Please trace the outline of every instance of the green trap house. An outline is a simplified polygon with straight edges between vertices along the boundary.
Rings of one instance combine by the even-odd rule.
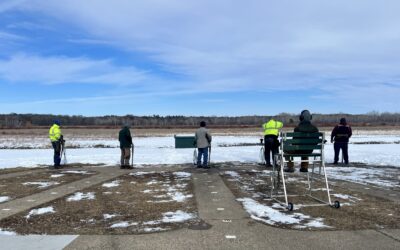
[[[174,135],[175,141],[175,148],[195,148],[195,136],[187,135]]]

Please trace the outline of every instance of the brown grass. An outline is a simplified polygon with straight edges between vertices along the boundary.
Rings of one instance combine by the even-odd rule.
[[[83,193],[94,192],[96,197],[94,200],[66,201],[67,196],[42,205],[40,207],[53,206],[57,213],[31,217],[28,221],[25,217],[29,211],[27,211],[0,221],[0,228],[14,231],[20,234],[135,234],[146,233],[145,228],[161,227],[165,230],[170,230],[188,226],[198,220],[196,219],[180,223],[170,223],[146,224],[145,222],[160,220],[165,212],[181,210],[190,213],[196,213],[195,197],[188,198],[185,202],[174,202],[176,201],[156,203],[154,202],[166,199],[156,195],[165,195],[167,191],[163,185],[168,180],[171,185],[180,184],[188,184],[185,188],[180,191],[186,194],[193,194],[193,186],[190,180],[178,180],[170,173],[158,173],[139,177],[127,175],[116,178],[121,182],[119,186],[110,188],[104,187],[100,184],[82,191]],[[125,221],[138,224],[123,228],[111,228],[111,225]],[[117,214],[118,216],[108,219],[103,218],[103,214]],[[152,185],[148,185],[149,181],[157,182]],[[143,192],[145,190],[153,190],[151,193]]]
[[[331,195],[332,201],[338,200],[343,205],[339,210],[328,206],[312,206],[302,207],[298,210],[293,211],[292,213],[299,212],[314,218],[324,218],[324,224],[333,228],[323,230],[351,230],[370,229],[393,228],[400,228],[400,208],[396,202],[336,186],[332,187],[331,194],[347,194],[353,197],[351,200],[338,198]],[[223,180],[237,198],[251,197],[257,192],[265,194],[258,198],[253,198],[260,203],[271,207],[276,201],[269,200],[270,188],[270,176],[261,176],[260,172],[242,171],[237,171],[241,176],[241,182],[235,181],[228,175],[223,175]],[[296,204],[318,204],[320,203],[304,195],[306,191],[306,184],[298,181],[289,181],[287,184],[288,195],[298,195],[297,197],[290,196],[289,200],[296,208]],[[323,200],[327,200],[327,195],[326,191],[314,191],[313,195]],[[295,225],[282,224],[276,226],[289,229],[296,229]],[[325,183],[318,181],[314,184],[313,188],[323,188]],[[304,228],[303,230],[321,230],[317,228]],[[254,180],[262,180],[266,183],[260,183]],[[305,175],[299,179],[305,181]],[[285,213],[291,213],[288,211],[282,211]],[[297,179],[300,176],[295,175]],[[284,201],[283,197],[279,199]]]

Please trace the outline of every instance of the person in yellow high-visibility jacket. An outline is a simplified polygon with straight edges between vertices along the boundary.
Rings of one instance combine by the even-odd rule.
[[[60,167],[61,159],[61,147],[62,133],[60,127],[60,123],[57,119],[52,126],[49,131],[49,137],[51,141],[53,149],[54,149],[54,166],[55,168],[59,168]]]
[[[273,120],[275,119],[270,119],[270,120],[262,125],[262,126],[264,130],[264,146],[265,152],[264,150],[265,158],[265,163],[267,167],[272,167],[270,159],[271,159],[271,152],[273,158],[276,153],[277,153],[279,145],[278,137],[280,129],[283,127],[283,123],[279,121]]]

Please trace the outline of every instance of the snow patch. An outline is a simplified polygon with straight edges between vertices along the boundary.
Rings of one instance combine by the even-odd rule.
[[[0,235],[4,235],[9,236],[17,235],[15,232],[11,231],[3,230],[1,227],[0,230]]]
[[[138,172],[129,174],[129,175],[136,176],[140,176],[152,174],[156,174],[154,173],[156,172],[152,171],[147,172],[141,171]]]
[[[179,210],[175,212],[169,212],[163,213],[163,215],[162,222],[167,223],[172,223],[183,222],[192,219],[196,217],[195,215],[191,213],[187,213],[180,210]]]
[[[157,225],[161,223],[160,221],[146,221],[148,222],[144,222],[141,224],[146,225]]]
[[[143,231],[147,233],[154,232],[165,231],[166,229],[160,227],[157,227],[153,228],[144,228]]]
[[[159,182],[155,180],[152,180],[148,182],[147,181],[146,185],[154,185],[159,183]]]
[[[8,196],[0,196],[0,203],[2,203],[9,200],[11,198]]]
[[[186,195],[183,193],[179,191],[178,191],[173,187],[169,187],[168,190],[167,195],[171,197],[172,200],[179,202],[184,202],[186,199],[191,198],[194,196],[191,194]]]
[[[54,174],[49,177],[53,178],[58,178],[63,176],[66,174]]]
[[[183,172],[174,172],[173,174],[178,178],[189,178],[191,177],[191,173]]]
[[[310,221],[311,217],[300,213],[287,214],[279,211],[271,207],[261,204],[254,200],[249,198],[242,198],[236,200],[241,201],[246,211],[250,214],[252,219],[266,223],[271,225],[282,224],[295,224],[306,223],[305,226],[308,227],[329,227],[322,223],[323,218],[314,219]],[[277,207],[276,205],[273,207]]]
[[[110,226],[110,228],[126,228],[130,226],[135,226],[139,224],[135,222],[134,223],[130,223],[126,221],[124,221],[122,222],[116,223]]]
[[[399,170],[397,169],[390,169],[368,168],[344,167],[326,167],[327,175],[331,178],[349,181],[362,184],[370,184],[386,188],[395,187],[400,187],[398,180],[387,180],[382,178],[388,177],[395,176]]]
[[[89,174],[88,171],[80,170],[69,170],[61,172],[63,174]]]
[[[105,220],[113,218],[120,215],[116,214],[103,214],[103,217]]]
[[[240,175],[235,171],[225,171],[224,174],[231,176],[233,178],[240,178]]]
[[[332,194],[333,196],[338,198],[350,200],[361,200],[360,198],[345,194]]]
[[[78,192],[73,195],[67,198],[67,201],[74,201],[87,200],[91,200],[95,199],[95,197],[94,192],[82,193],[83,192]]]
[[[331,227],[326,225],[323,223],[323,219],[321,218],[317,218],[305,224],[306,227],[323,228],[331,228]]]
[[[55,211],[53,207],[51,206],[47,207],[41,208],[31,210],[26,217],[28,219],[32,216],[45,214],[50,213],[55,213]]]
[[[103,183],[102,186],[103,187],[109,188],[116,187],[120,185],[120,181],[118,180],[113,181],[108,183]]]
[[[22,184],[25,185],[37,185],[39,189],[40,188],[47,188],[47,187],[60,184],[59,182],[26,182]]]

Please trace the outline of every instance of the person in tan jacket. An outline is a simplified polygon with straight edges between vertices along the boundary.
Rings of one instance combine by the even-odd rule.
[[[212,137],[209,131],[206,127],[206,122],[201,120],[200,124],[200,128],[195,132],[195,139],[198,150],[197,165],[198,168],[209,168],[208,163],[208,151],[211,144]],[[201,159],[203,156],[203,164],[201,164]]]

